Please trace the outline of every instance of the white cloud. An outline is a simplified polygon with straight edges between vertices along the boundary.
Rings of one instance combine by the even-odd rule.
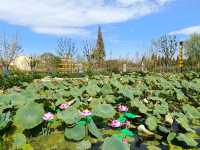
[[[90,33],[88,31],[81,28],[72,28],[68,27],[64,28],[60,27],[56,28],[57,27],[33,27],[35,28],[31,29],[37,33],[51,34],[60,36],[61,34],[61,36],[64,35],[73,35],[84,36],[88,36]]]
[[[123,22],[131,19],[135,19],[152,13],[158,11],[162,7],[172,0],[23,0],[0,0],[0,20],[13,24],[27,27],[36,32],[41,33],[60,35],[82,35],[88,33],[86,27],[99,24],[106,24],[110,23]]]
[[[195,33],[200,34],[200,26],[194,26],[186,28],[171,32],[168,34],[175,35],[179,35],[177,34],[186,35],[194,34]]]

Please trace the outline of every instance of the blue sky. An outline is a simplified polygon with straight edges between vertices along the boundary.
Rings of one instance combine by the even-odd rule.
[[[51,52],[55,53],[56,46],[56,42],[59,37],[65,37],[72,38],[77,44],[79,48],[83,40],[89,40],[94,42],[96,38],[96,32],[98,25],[101,25],[104,36],[107,57],[109,58],[112,51],[112,58],[123,58],[127,57],[132,58],[137,53],[142,54],[147,53],[151,40],[159,37],[165,34],[176,34],[179,39],[183,39],[188,38],[188,35],[195,32],[200,34],[200,1],[198,0],[51,0],[27,0],[23,3],[19,0],[1,0],[0,11],[0,33],[6,33],[9,37],[16,32],[20,33],[21,44],[24,50],[24,54],[40,54],[44,52]]]

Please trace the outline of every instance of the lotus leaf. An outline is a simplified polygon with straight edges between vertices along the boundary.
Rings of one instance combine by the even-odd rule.
[[[101,93],[104,95],[108,95],[113,93],[112,88],[109,84],[105,84],[101,89]]]
[[[91,96],[96,96],[99,91],[100,93],[100,89],[97,84],[96,80],[91,80],[88,82],[88,86],[86,88],[87,93]]]
[[[186,116],[183,116],[176,119],[176,120],[186,131],[195,132],[190,128],[189,123],[189,122]]]
[[[66,128],[64,133],[65,137],[66,138],[70,140],[80,141],[81,140],[86,136],[86,127],[82,125],[76,125],[75,127],[71,128]]]
[[[114,116],[116,112],[114,108],[113,109],[112,105],[108,104],[98,104],[100,105],[96,105],[92,110],[93,115],[104,118],[113,118],[113,116]]]
[[[178,140],[186,143],[188,146],[195,147],[199,144],[192,138],[191,137],[181,133],[180,132],[176,138]]]
[[[176,136],[176,133],[172,132],[168,134],[167,139],[167,140],[169,144],[173,141],[171,140],[174,140]]]
[[[74,124],[78,122],[78,120],[79,122],[81,118],[80,113],[81,112],[77,111],[79,110],[73,107],[71,107],[67,109],[58,113],[57,116],[58,118],[62,120],[67,124]]]
[[[33,102],[31,103],[29,103],[25,105],[18,109],[15,116],[14,117],[14,124],[18,127],[22,128],[23,129],[31,129],[35,127],[41,123],[42,121],[42,117],[44,113],[43,106],[42,104],[38,104]]]
[[[11,122],[11,117],[10,119],[11,113],[9,112],[5,113],[0,114],[0,130],[4,129],[7,125],[9,122],[10,120]]]
[[[102,136],[101,132],[99,130],[96,126],[93,120],[91,120],[87,125],[88,129],[91,134],[97,138],[101,138]]]
[[[26,138],[24,134],[20,133],[16,133],[13,137],[13,145],[14,149],[19,149],[23,147],[23,145],[27,144],[26,143]]]
[[[158,123],[158,121],[156,117],[152,116],[148,117],[145,122],[145,123],[148,127],[149,129],[153,131],[156,130]]]
[[[106,138],[102,146],[102,150],[129,150],[130,149],[128,144],[126,143],[122,143],[122,141],[120,141],[114,137],[109,137],[111,138]]]
[[[187,104],[188,105],[184,105],[183,108],[183,110],[189,119],[200,119],[200,113],[196,108],[192,106]]]

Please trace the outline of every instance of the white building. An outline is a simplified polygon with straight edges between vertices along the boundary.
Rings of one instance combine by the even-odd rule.
[[[31,69],[30,64],[29,66],[30,62],[30,57],[28,56],[18,56],[11,64],[11,66],[15,67],[20,70],[25,71],[30,71]]]

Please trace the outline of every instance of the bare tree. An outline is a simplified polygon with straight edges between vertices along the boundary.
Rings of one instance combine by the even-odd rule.
[[[47,52],[43,53],[43,54],[39,56],[39,61],[38,66],[43,69],[48,71],[49,72],[53,72],[57,71],[57,69],[60,63],[60,58],[56,56],[52,53],[48,52]]]
[[[9,73],[9,69],[10,65],[16,58],[16,57],[20,55],[21,52],[22,54],[22,49],[19,43],[19,38],[18,34],[14,35],[10,40],[7,39],[5,34],[3,34],[0,38],[0,62],[3,66],[3,70],[4,74],[8,74]]]
[[[89,70],[92,69],[93,57],[92,55],[95,48],[94,47],[89,41],[84,41],[83,48],[82,47],[84,57],[85,57],[88,63],[88,68]]]
[[[57,45],[57,51],[59,55],[60,56],[64,58],[67,57],[72,57],[77,53],[77,49],[74,42],[73,43],[72,39],[68,38],[60,38],[59,40],[58,38]]]
[[[36,67],[39,62],[39,60],[37,56],[35,55],[31,55],[31,56],[26,58],[26,61],[29,67],[30,67],[30,71],[35,71]]]
[[[88,42],[88,41],[84,41],[83,48],[83,53],[88,62],[91,62],[92,60],[92,54],[94,50],[94,46],[91,46],[93,45]]]
[[[200,34],[194,34],[190,35],[189,39],[183,43],[186,48],[185,53],[186,51],[186,56],[188,64],[192,65],[196,65],[195,66],[200,64]]]
[[[152,42],[153,50],[157,51],[158,52],[163,56],[164,56],[165,60],[164,61],[166,62],[164,62],[167,67],[168,63],[169,65],[171,61],[174,56],[175,52],[176,52],[178,47],[178,43],[176,37],[177,36],[171,35],[165,35],[161,37],[157,40]]]

